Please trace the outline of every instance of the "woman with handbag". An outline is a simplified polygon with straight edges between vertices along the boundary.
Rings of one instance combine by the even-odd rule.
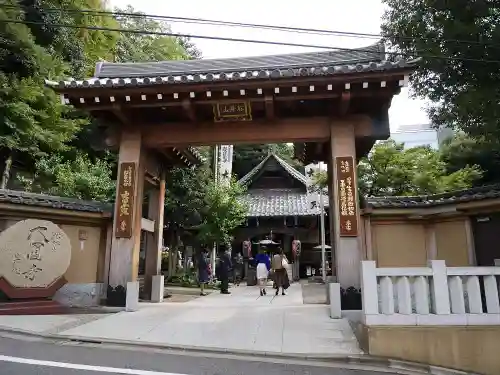
[[[283,249],[278,249],[278,252],[273,256],[272,265],[276,290],[275,296],[277,296],[281,287],[282,291],[282,295],[285,295],[285,289],[287,289],[289,285],[288,274],[286,268],[288,264],[288,260],[284,254]]]

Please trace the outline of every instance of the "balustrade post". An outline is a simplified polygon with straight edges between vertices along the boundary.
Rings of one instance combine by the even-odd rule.
[[[409,278],[405,276],[398,278],[397,285],[398,309],[398,313],[408,315],[412,314],[412,308],[411,289],[410,285]]]
[[[429,304],[429,284],[427,278],[423,276],[419,276],[415,278],[414,284],[415,298],[416,310],[417,314],[427,315],[430,313]]]
[[[446,265],[444,260],[430,260],[430,266],[432,270],[432,282],[431,289],[433,309],[435,314],[440,315],[450,315],[450,305],[448,283]]]
[[[485,276],[484,279],[485,294],[486,300],[486,305],[487,313],[492,314],[500,314],[500,303],[499,296],[497,279],[495,275]]]
[[[391,277],[385,276],[381,278],[380,284],[381,304],[381,310],[382,314],[388,315],[392,315],[395,311],[394,306],[394,288],[393,283]]]
[[[378,289],[376,271],[376,265],[375,261],[361,261],[361,282],[362,304],[363,313],[366,315],[379,315],[378,300]]]
[[[468,276],[466,280],[466,285],[467,295],[469,306],[469,312],[472,314],[479,314],[483,313],[481,293],[479,280],[479,276]]]
[[[464,291],[462,277],[458,276],[451,276],[449,282],[449,288],[451,303],[451,309],[452,313],[457,314],[465,314],[466,312],[465,306]]]

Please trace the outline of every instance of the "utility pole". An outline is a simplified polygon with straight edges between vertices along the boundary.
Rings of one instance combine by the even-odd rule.
[[[320,220],[321,242],[321,248],[322,270],[322,279],[325,284],[326,282],[326,264],[325,260],[326,260],[325,227],[324,201],[323,192],[323,190],[320,186],[319,190],[320,210]]]
[[[212,166],[214,182],[217,184],[219,179],[219,146],[214,144],[213,149],[212,162]],[[216,259],[217,253],[217,244],[218,243],[214,242],[210,259],[212,272],[212,278],[215,274]]]

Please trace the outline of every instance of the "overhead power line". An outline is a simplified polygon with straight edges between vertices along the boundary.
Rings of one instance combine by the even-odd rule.
[[[168,32],[158,32],[143,30],[104,27],[62,24],[54,24],[50,23],[7,19],[9,20],[0,20],[0,23],[9,23],[29,25],[34,25],[58,28],[66,28],[79,29],[125,33],[129,33],[143,35],[150,35],[167,36],[172,37],[215,40],[233,42],[288,46],[334,50],[352,52],[364,52],[376,54],[376,52],[370,49],[356,48],[347,48],[321,45],[294,43],[260,40],[211,36]],[[390,52],[386,51],[386,55],[398,56],[410,58],[421,57],[431,59],[437,59],[453,61],[472,62],[491,64],[490,63],[500,64],[500,60],[493,60],[475,59],[459,57],[428,55],[421,54],[422,51],[417,51],[413,54],[397,52]]]
[[[348,32],[332,30],[308,28],[292,27],[288,26],[247,23],[206,19],[201,18],[183,17],[168,16],[139,13],[85,9],[52,8],[42,8],[48,12],[76,13],[96,15],[102,15],[112,17],[120,16],[125,17],[144,18],[185,23],[204,24],[219,26],[254,28],[288,32],[324,35],[331,35],[358,38],[381,39],[384,37],[380,34],[368,33]],[[490,46],[500,48],[498,44],[491,42],[457,39],[444,39],[443,42],[459,43],[475,45]],[[418,38],[399,35],[395,37],[401,40],[426,40],[423,38]],[[17,6],[13,5],[0,5],[0,7],[8,7],[13,8]]]

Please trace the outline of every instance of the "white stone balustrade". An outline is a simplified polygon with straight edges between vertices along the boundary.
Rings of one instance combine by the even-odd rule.
[[[428,267],[392,268],[377,268],[375,261],[361,261],[362,300],[363,306],[364,324],[370,325],[500,325],[500,298],[499,294],[500,284],[500,266],[490,267],[447,267],[443,260],[431,260]]]

